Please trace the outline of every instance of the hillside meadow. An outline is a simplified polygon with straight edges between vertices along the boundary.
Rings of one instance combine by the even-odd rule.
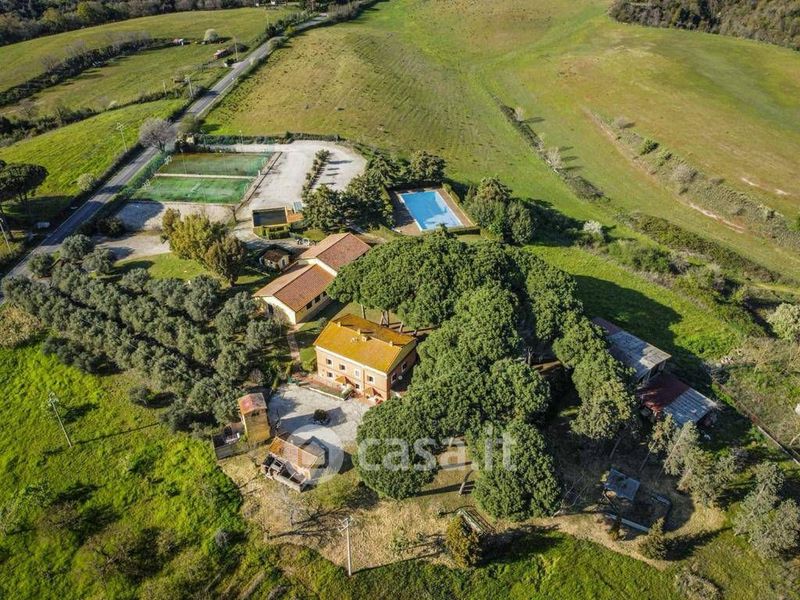
[[[149,117],[167,117],[182,105],[183,100],[162,100],[154,102],[135,105],[103,113],[91,118],[19,142],[9,147],[0,148],[0,159],[9,162],[23,162],[39,164],[46,167],[50,173],[46,181],[37,191],[36,197],[30,201],[31,213],[37,218],[43,219],[52,218],[66,206],[78,191],[77,178],[84,173],[90,173],[97,177],[113,164],[118,155],[123,153],[123,135],[128,147],[136,142],[140,125]],[[11,214],[26,215],[26,208],[15,203],[6,206]],[[122,124],[122,134],[118,129],[118,124]]]
[[[140,52],[113,60],[105,66],[88,70],[65,82],[49,88],[31,97],[40,115],[52,113],[59,104],[71,109],[84,108],[103,110],[114,104],[120,105],[131,102],[142,96],[179,87],[175,80],[191,76],[194,85],[208,85],[224,73],[225,69],[219,61],[213,61],[213,54],[220,46],[190,44]],[[214,21],[214,27],[223,38],[236,37],[246,44],[263,32],[266,25],[290,14],[290,10],[282,9],[262,11],[257,15],[247,8],[242,11],[220,11],[211,17],[202,12],[198,18],[200,23]],[[165,32],[161,35],[171,36],[170,31],[179,37],[184,28],[194,36],[202,36],[204,31],[193,22],[172,19],[180,15],[162,15],[136,21],[143,21],[142,26]],[[18,104],[0,108],[0,114],[19,115]],[[102,39],[93,29],[84,30],[89,40]],[[120,23],[101,26],[96,29],[113,28]],[[3,48],[0,52],[13,51],[16,45]]]
[[[264,29],[269,22],[276,19],[273,15],[282,12],[256,8],[182,12],[145,17],[91,27],[39,38],[1,47],[0,53],[4,67],[0,72],[0,90],[20,83],[43,72],[42,58],[46,56],[61,58],[66,55],[70,47],[76,44],[84,44],[89,49],[108,45],[115,34],[144,32],[155,38],[165,38],[170,39],[178,37],[201,39],[206,29],[215,28],[223,36],[236,36],[242,43],[251,43]]]
[[[212,571],[217,568],[212,541],[216,530],[242,531],[237,490],[215,465],[210,447],[184,434],[172,434],[158,422],[158,411],[132,406],[125,393],[132,381],[123,376],[101,377],[87,375],[42,354],[37,344],[14,350],[0,349],[0,386],[4,391],[0,442],[0,504],[3,508],[4,535],[0,541],[0,596],[11,598],[132,598],[140,584],[155,588],[173,578],[190,577],[200,564]],[[128,535],[147,536],[147,550],[155,555],[158,544],[169,545],[167,564],[151,567],[162,575],[159,582],[147,577],[130,580],[106,568],[100,551],[113,552],[116,543]],[[51,392],[59,396],[61,417],[74,445],[70,449],[45,401]]]
[[[472,0],[430,3],[419,0],[393,0],[375,5],[355,21],[297,36],[228,97],[206,120],[209,133],[271,134],[286,131],[337,133],[356,142],[406,153],[420,147],[446,157],[452,178],[473,183],[485,176],[498,175],[520,195],[543,200],[572,216],[615,225],[615,211],[636,209],[667,218],[687,229],[710,237],[778,271],[800,276],[800,258],[747,232],[740,232],[695,209],[624,156],[598,124],[598,118],[627,117],[643,135],[654,137],[704,171],[782,211],[789,221],[797,217],[800,192],[794,173],[800,145],[800,56],[788,50],[753,42],[691,32],[626,26],[610,19],[599,0],[483,3]],[[593,206],[579,199],[535,156],[498,109],[498,102],[516,108],[549,147],[559,147],[566,165],[602,188],[609,199]]]

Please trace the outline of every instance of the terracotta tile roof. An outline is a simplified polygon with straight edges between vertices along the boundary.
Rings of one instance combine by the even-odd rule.
[[[239,410],[241,414],[248,414],[255,410],[266,409],[266,402],[262,393],[250,393],[238,399]]]
[[[383,373],[387,373],[398,359],[417,343],[412,335],[403,334],[353,315],[344,315],[334,319],[325,327],[316,340],[314,345],[345,358]]]
[[[300,260],[316,258],[330,267],[337,271],[343,266],[352,262],[367,252],[370,248],[370,246],[351,233],[343,233],[328,236],[323,240],[300,255]]]
[[[254,297],[274,297],[293,310],[298,311],[323,292],[334,279],[332,275],[317,265],[301,265],[289,271],[275,279],[255,293]]]

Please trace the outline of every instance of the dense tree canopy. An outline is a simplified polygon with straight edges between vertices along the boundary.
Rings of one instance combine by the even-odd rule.
[[[604,336],[583,316],[580,302],[574,296],[574,281],[529,253],[493,242],[466,245],[444,230],[424,236],[399,239],[377,247],[359,260],[343,268],[328,293],[343,302],[358,302],[367,307],[396,314],[406,327],[436,327],[418,348],[419,356],[408,391],[402,400],[390,400],[369,413],[358,433],[361,440],[374,440],[362,461],[379,467],[359,470],[369,486],[390,497],[413,495],[433,475],[415,468],[397,469],[381,468],[384,457],[397,457],[395,445],[387,436],[410,443],[421,437],[439,440],[467,434],[473,453],[480,457],[479,443],[488,424],[521,437],[518,455],[524,473],[482,473],[481,504],[494,515],[516,518],[552,512],[558,499],[558,486],[550,459],[537,428],[551,402],[549,385],[528,361],[533,351],[544,352],[552,346],[572,373],[581,402],[573,428],[593,439],[610,439],[632,416],[633,397],[628,386],[629,373],[608,353]]]

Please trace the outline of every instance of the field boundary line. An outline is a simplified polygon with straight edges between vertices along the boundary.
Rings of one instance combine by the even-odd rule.
[[[162,177],[183,178],[196,179],[194,178],[205,179],[235,179],[237,180],[242,179],[249,180],[252,176],[242,175],[221,175],[199,174],[195,174],[187,173],[189,174],[173,173],[155,173],[153,177]]]

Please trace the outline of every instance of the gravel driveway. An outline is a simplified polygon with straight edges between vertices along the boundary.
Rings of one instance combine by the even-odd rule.
[[[279,431],[292,433],[302,428],[314,425],[313,416],[315,409],[327,410],[330,421],[325,427],[335,433],[344,445],[355,443],[357,428],[369,407],[354,400],[337,400],[307,387],[290,384],[281,387],[270,397],[268,410],[271,424]]]

